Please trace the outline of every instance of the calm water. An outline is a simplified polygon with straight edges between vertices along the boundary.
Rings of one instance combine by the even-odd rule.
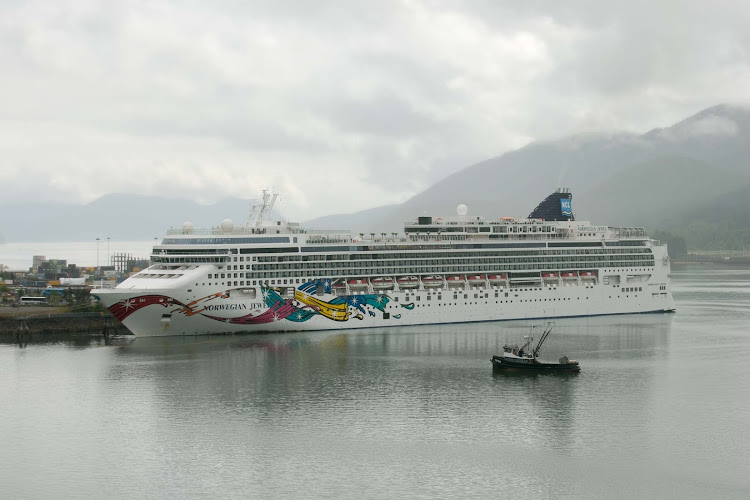
[[[417,498],[750,498],[750,268],[696,266],[673,269],[678,313],[559,320],[542,354],[552,360],[564,353],[582,362],[579,376],[493,376],[489,359],[507,341],[515,340],[529,331],[525,322],[264,336],[118,340],[112,346],[95,341],[0,345],[0,489],[4,498],[79,497]]]

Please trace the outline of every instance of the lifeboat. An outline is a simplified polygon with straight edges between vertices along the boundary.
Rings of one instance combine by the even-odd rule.
[[[451,275],[453,276],[448,276],[446,280],[449,287],[459,288],[463,288],[465,285],[465,280],[463,276],[457,275]]]
[[[543,273],[542,276],[544,279],[553,280],[558,278],[559,277],[558,273]]]
[[[371,284],[374,289],[393,289],[394,285],[394,279],[390,277],[376,277],[371,280]]]
[[[345,289],[346,287],[346,283],[343,281],[339,281],[333,284],[332,283],[332,288],[337,289]]]
[[[418,288],[420,281],[416,276],[410,276],[408,277],[401,277],[396,280],[400,288]]]
[[[359,288],[359,289],[367,287],[369,284],[367,280],[368,279],[360,278],[355,278],[357,279],[352,279],[348,280],[348,284],[350,288]]]
[[[560,274],[563,279],[574,279],[578,277],[577,273],[573,272],[564,272]]]
[[[489,275],[488,278],[490,284],[495,285],[504,283],[506,279],[506,275],[502,274],[498,274],[500,275]]]
[[[469,275],[467,278],[469,284],[474,285],[484,285],[486,282],[486,276],[484,275]]]
[[[596,279],[596,272],[594,271],[580,271],[579,276],[583,279],[587,279],[591,280],[592,279]]]
[[[440,276],[427,276],[422,278],[422,282],[425,288],[430,288],[441,287],[444,282],[443,278]]]

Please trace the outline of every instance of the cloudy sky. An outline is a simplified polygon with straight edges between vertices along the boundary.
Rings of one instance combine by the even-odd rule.
[[[0,182],[4,202],[29,197],[85,203],[112,191],[189,198],[209,203],[227,196],[254,198],[262,187],[273,187],[283,194],[283,212],[294,220],[400,202],[459,169],[534,141],[572,134],[621,129],[639,133],[672,123],[713,104],[750,102],[750,1],[635,1],[622,2],[580,1],[368,1],[122,0],[0,0]]]

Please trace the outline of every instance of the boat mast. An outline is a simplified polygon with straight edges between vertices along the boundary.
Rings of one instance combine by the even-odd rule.
[[[554,322],[548,322],[547,327],[544,331],[536,347],[533,352],[534,358],[538,357],[538,354],[540,350],[542,345],[549,335],[554,325]]]

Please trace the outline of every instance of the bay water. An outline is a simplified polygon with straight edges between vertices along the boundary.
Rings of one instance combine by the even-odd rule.
[[[25,348],[8,341],[0,347],[0,494],[5,498],[481,498],[750,498],[750,268],[713,265],[672,266],[677,313],[558,319],[541,355],[552,361],[565,354],[581,363],[580,375],[493,375],[490,359],[507,342],[516,342],[536,325],[536,337],[545,323],[521,321],[289,334],[146,339],[139,338],[51,340],[37,334]]]

